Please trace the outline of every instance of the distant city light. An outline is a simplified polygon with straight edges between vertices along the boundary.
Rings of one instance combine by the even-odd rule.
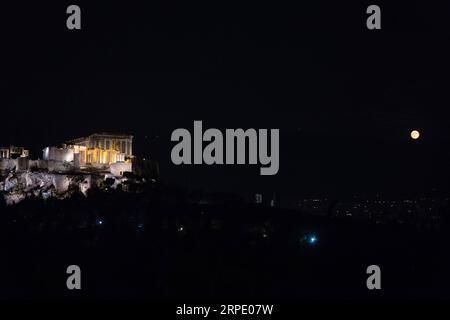
[[[317,235],[313,234],[305,234],[307,235],[303,235],[300,241],[304,244],[306,244],[312,246],[318,243],[318,239]]]
[[[316,236],[312,235],[313,236],[309,236],[308,241],[310,244],[315,244],[317,241],[318,240]]]
[[[97,225],[103,225],[103,220],[101,219],[97,219],[96,222]]]
[[[144,223],[138,223],[136,227],[137,227],[137,232],[139,233],[143,233],[145,231],[145,227]]]

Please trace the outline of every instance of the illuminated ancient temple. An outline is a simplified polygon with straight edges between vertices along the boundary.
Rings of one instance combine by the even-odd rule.
[[[101,133],[96,133],[85,137],[79,138],[66,142],[60,147],[51,146],[43,149],[43,159],[46,163],[49,171],[63,171],[93,169],[109,172],[116,176],[121,176],[126,172],[132,172],[132,161],[133,157],[132,150],[133,135]]]
[[[133,157],[132,150],[133,135],[125,135],[102,133],[96,133],[89,136],[75,139],[67,142],[66,147],[74,150],[74,154],[79,154],[79,160],[81,166],[88,164],[94,165],[111,164],[119,162],[130,163]]]

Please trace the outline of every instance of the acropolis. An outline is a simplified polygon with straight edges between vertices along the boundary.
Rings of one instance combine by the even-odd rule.
[[[132,171],[132,163],[134,158],[132,150],[133,136],[124,134],[95,133],[88,136],[71,140],[56,146],[48,146],[43,149],[42,158],[30,159],[29,151],[22,147],[13,146],[0,148],[0,193],[8,205],[18,203],[27,198],[36,197],[45,199],[51,197],[64,198],[70,196],[71,190],[78,190],[85,195],[92,187],[101,185],[107,178],[113,183],[109,185],[114,189],[128,179],[124,174]]]
[[[110,174],[118,177],[123,176],[124,172],[132,172],[132,161],[133,157],[132,150],[133,136],[124,134],[95,133],[88,136],[75,139],[65,142],[58,146],[48,146],[43,149],[42,159],[33,160],[29,159],[29,152],[25,148],[12,146],[8,148],[0,148],[0,171],[14,170],[19,171],[24,171],[32,169],[45,169],[51,172],[63,173],[72,172],[96,172]]]

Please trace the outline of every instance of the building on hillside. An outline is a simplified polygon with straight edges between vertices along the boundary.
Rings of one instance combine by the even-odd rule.
[[[29,150],[28,150],[23,147],[19,147],[11,145],[12,146],[6,147],[1,147],[0,150],[0,159],[15,159],[19,158],[28,157],[29,155]]]
[[[60,147],[48,147],[43,150],[43,159],[48,161],[49,170],[54,170],[61,171],[63,167],[78,170],[83,170],[94,169],[109,172],[116,176],[121,176],[126,172],[132,172],[132,159],[134,158],[132,151],[133,135],[102,133],[95,133],[89,136],[75,139],[65,143]]]
[[[89,136],[72,140],[67,142],[67,147],[73,149],[75,153],[80,153],[80,164],[110,164],[120,162],[130,163],[133,156],[132,150],[133,136],[131,135],[112,134],[104,133],[96,133]]]

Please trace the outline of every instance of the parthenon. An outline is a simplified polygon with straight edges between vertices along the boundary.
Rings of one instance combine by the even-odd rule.
[[[80,153],[80,165],[91,164],[110,164],[120,162],[130,162],[133,156],[132,153],[132,147],[133,135],[125,135],[102,133],[96,133],[89,136],[75,139],[67,142],[66,146],[70,149],[73,149],[75,154]]]
[[[12,146],[8,148],[0,148],[0,171],[6,171],[15,169],[21,171],[32,169],[41,169],[59,173],[70,172],[90,172],[95,171],[116,176],[123,176],[124,172],[132,172],[133,146],[133,136],[125,134],[95,133],[88,136],[71,140],[56,146],[49,146],[43,149],[43,155],[42,159],[33,160],[29,159],[29,152],[25,148]]]

